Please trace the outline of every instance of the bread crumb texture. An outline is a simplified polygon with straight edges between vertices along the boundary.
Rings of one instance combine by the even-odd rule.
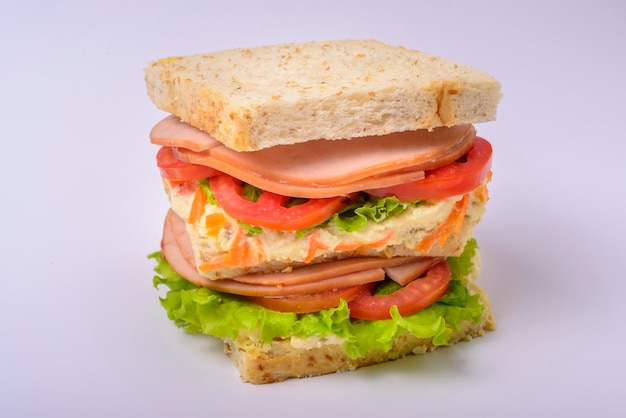
[[[393,132],[489,121],[495,119],[496,109],[501,96],[499,82],[489,75],[477,69],[418,51],[392,46],[373,40],[341,40],[325,42],[311,42],[227,50],[213,53],[161,59],[151,63],[144,71],[148,94],[157,107],[210,134],[231,148],[240,151],[250,151],[282,144],[289,144],[316,139],[334,139],[384,135]]]

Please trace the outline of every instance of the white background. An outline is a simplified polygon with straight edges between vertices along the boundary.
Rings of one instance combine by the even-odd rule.
[[[456,416],[472,417],[617,416],[624,409],[625,339],[623,245],[625,233],[624,128],[626,57],[625,3],[618,1],[338,1],[156,1],[40,2],[3,0],[0,9],[1,228],[0,237],[0,416],[9,417],[330,416]],[[186,334],[169,323],[151,283],[153,265],[145,256],[158,248],[166,204],[147,133],[163,115],[147,98],[141,70],[149,61],[168,56],[263,44],[343,38],[372,38],[437,54],[484,69],[502,81],[504,96],[495,122],[478,126],[480,134],[490,139],[496,151],[489,209],[477,231],[485,268],[480,281],[491,295],[499,329],[468,344],[351,373],[259,386],[243,384],[216,340]]]

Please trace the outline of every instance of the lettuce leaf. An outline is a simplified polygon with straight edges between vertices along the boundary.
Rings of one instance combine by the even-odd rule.
[[[362,195],[361,198],[347,208],[333,216],[332,221],[341,229],[347,232],[355,232],[363,229],[370,221],[381,223],[389,217],[404,212],[408,207],[418,205],[420,201],[411,202],[401,201],[395,197],[379,198],[375,196],[368,196],[364,199]]]
[[[276,312],[246,301],[242,298],[196,286],[179,276],[163,258],[160,252],[151,253],[148,257],[156,261],[154,287],[165,286],[169,289],[160,301],[168,316],[176,325],[191,333],[201,333],[220,338],[234,339],[243,331],[247,331],[264,342],[269,342],[276,338],[324,336],[335,335],[345,340],[344,349],[351,358],[362,356],[375,349],[388,351],[396,337],[407,332],[419,338],[432,338],[435,345],[445,345],[449,343],[452,332],[458,328],[461,321],[479,322],[484,308],[479,302],[479,295],[470,295],[462,280],[471,270],[473,257],[477,247],[475,240],[470,240],[462,256],[448,258],[452,272],[452,280],[448,294],[438,302],[421,311],[402,317],[395,306],[391,311],[392,318],[388,320],[371,321],[350,319],[347,302],[342,301],[338,307],[314,313],[300,314]]]
[[[215,198],[209,183],[209,178],[199,179],[198,182],[199,186],[201,187],[204,193],[207,198],[207,202],[213,205],[218,205],[217,201]]]

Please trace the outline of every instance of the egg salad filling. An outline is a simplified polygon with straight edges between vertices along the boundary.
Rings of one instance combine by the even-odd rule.
[[[198,195],[187,188],[166,181],[165,186],[173,211],[186,221],[187,231],[192,242],[197,266],[203,276],[213,279],[225,278],[254,272],[279,271],[289,265],[307,264],[354,256],[396,256],[421,254],[432,256],[459,255],[465,241],[451,249],[444,246],[446,239],[458,232],[464,224],[474,225],[480,220],[485,208],[485,184],[466,194],[437,199],[404,202],[394,198],[378,198],[371,196],[355,199],[353,203],[327,220],[315,226],[294,231],[282,231],[250,225],[237,220],[222,209],[212,196],[208,181],[198,181],[198,187],[202,187],[204,199],[200,216],[192,216]],[[250,192],[252,200],[255,192],[253,187]],[[429,241],[430,234],[437,238]],[[442,231],[442,225],[449,229]]]

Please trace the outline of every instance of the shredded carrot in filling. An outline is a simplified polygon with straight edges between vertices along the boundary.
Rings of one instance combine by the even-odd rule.
[[[226,219],[223,213],[214,213],[213,214],[207,215],[205,219],[206,234],[210,236],[216,236],[223,227],[225,223]]]
[[[164,182],[168,183],[167,187],[171,189],[177,189],[177,194],[184,195],[192,193],[196,190],[197,182],[193,181],[178,181],[163,179]]]
[[[328,248],[320,239],[320,235],[318,231],[309,235],[308,239],[309,245],[308,251],[306,257],[302,260],[306,263],[312,261],[316,254],[317,250],[324,250]]]
[[[198,221],[203,215],[207,197],[202,189],[199,185],[196,188],[194,197],[191,206],[190,215],[189,213],[188,223],[192,224]]]
[[[334,247],[334,251],[352,251],[357,250],[361,248],[376,248],[384,246],[391,238],[393,234],[393,231],[389,231],[384,237],[379,240],[370,242],[365,241],[361,241],[352,243],[339,244]]]
[[[477,197],[481,202],[485,203],[489,200],[489,196],[488,189],[486,185],[482,185],[477,188],[475,193]]]
[[[416,247],[416,250],[422,252],[428,252],[437,240],[439,247],[442,247],[452,232],[459,233],[462,227],[469,200],[469,195],[465,194],[462,199],[456,202],[449,215],[443,222],[430,232],[420,241]]]
[[[463,223],[465,215],[466,214],[469,200],[469,195],[465,194],[460,202],[460,208],[458,204],[454,206],[457,210],[456,217],[453,230],[455,234],[458,234],[461,230]],[[446,237],[441,240],[439,245],[442,247],[451,231],[448,230]]]
[[[236,235],[235,235],[230,249],[225,253],[214,256],[208,261],[202,264],[198,268],[202,271],[207,271],[220,268],[242,268],[254,266],[260,262],[261,254],[250,245],[249,238],[246,234],[244,228],[238,228]]]
[[[489,194],[487,186],[487,184],[491,181],[492,173],[491,171],[487,174],[486,181],[477,188],[475,193],[477,197],[481,202],[486,203],[489,199]]]

